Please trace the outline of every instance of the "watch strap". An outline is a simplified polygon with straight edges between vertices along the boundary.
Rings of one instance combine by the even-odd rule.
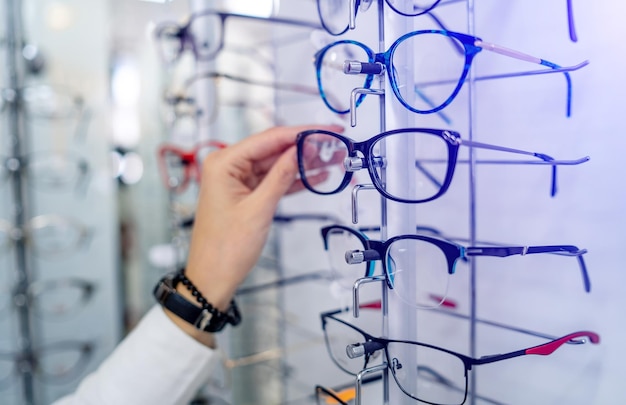
[[[220,331],[229,323],[233,325],[238,325],[241,321],[241,316],[235,301],[233,300],[227,312],[221,312],[211,306],[203,308],[196,305],[190,302],[176,291],[176,286],[181,280],[181,273],[171,273],[164,276],[155,287],[153,294],[157,301],[165,308],[196,328],[203,331],[210,332],[216,332]]]

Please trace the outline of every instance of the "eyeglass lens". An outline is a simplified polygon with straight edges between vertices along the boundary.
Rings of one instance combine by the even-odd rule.
[[[438,246],[430,242],[418,239],[407,238],[397,240],[389,245],[385,259],[387,271],[387,276],[393,287],[392,291],[403,301],[412,307],[423,308],[432,308],[440,305],[443,298],[447,296],[449,281],[448,264],[446,255]],[[433,299],[433,297],[442,297],[442,299]]]
[[[395,380],[400,388],[407,394],[415,399],[433,404],[460,405],[465,401],[467,386],[466,368],[462,360],[458,357],[441,350],[426,346],[409,343],[397,342],[389,342],[387,348],[389,367]],[[451,382],[453,386],[461,388],[457,390],[451,389],[449,385],[436,381],[417,371],[424,366],[434,371],[440,379]]]
[[[349,3],[356,0],[318,0],[318,10],[321,22],[326,30],[333,35],[340,35],[348,29],[350,16]],[[395,11],[401,14],[409,16],[416,16],[428,11],[436,5],[441,0],[415,0],[409,1],[387,0],[387,4]]]
[[[365,75],[348,75],[344,73],[344,61],[356,61],[367,62],[371,61],[370,55],[364,48],[349,41],[343,41],[331,47],[326,50],[320,60],[318,60],[318,75],[319,85],[323,92],[326,102],[331,109],[339,113],[345,113],[349,111],[350,107],[350,95],[353,89],[364,87],[367,79]]]
[[[466,60],[465,53],[458,51],[464,49],[463,44],[454,37],[445,35],[440,32],[426,32],[410,36],[398,44],[391,58],[393,69],[392,74],[401,99],[412,108],[420,112],[428,112],[447,103],[449,98],[455,93],[462,84],[459,80],[463,75]]]
[[[401,342],[387,341],[387,363],[398,386],[408,395],[418,400],[433,404],[458,405],[462,404],[466,398],[467,385],[466,368],[461,358],[435,347],[417,344],[413,342]],[[325,317],[326,322],[324,330],[327,347],[333,361],[344,371],[355,376],[364,369],[380,364],[382,360],[382,350],[367,355],[350,358],[346,352],[346,348],[351,345],[364,343],[367,338],[350,324],[343,323],[333,316]],[[427,374],[418,370],[430,370]]]
[[[393,133],[379,139],[371,146],[368,163],[374,176],[373,181],[382,189],[395,198],[412,201],[423,201],[437,196],[449,182],[449,147],[447,141],[438,135],[425,132],[412,131]],[[300,155],[301,168],[304,172],[303,178],[308,188],[317,193],[328,194],[339,192],[346,184],[347,173],[343,159],[348,156],[348,146],[342,139],[328,133],[311,133],[302,140]],[[396,181],[394,177],[384,175],[389,171],[393,173],[403,173],[403,181]]]

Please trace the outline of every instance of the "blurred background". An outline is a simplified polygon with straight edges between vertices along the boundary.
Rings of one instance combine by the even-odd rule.
[[[75,389],[82,377],[94,370],[153,305],[152,288],[163,275],[183,265],[194,212],[200,163],[205,154],[275,125],[340,123],[345,136],[361,142],[383,131],[406,127],[450,129],[468,140],[546,154],[560,161],[581,161],[558,166],[554,196],[551,167],[534,164],[510,164],[510,156],[462,147],[453,179],[445,195],[425,204],[404,204],[382,199],[375,189],[359,190],[355,210],[353,186],[373,183],[364,169],[356,173],[348,188],[335,195],[318,195],[307,190],[283,199],[262,258],[237,295],[244,322],[219,334],[222,363],[194,402],[208,404],[282,404],[335,403],[315,395],[317,385],[335,389],[347,403],[354,403],[355,378],[335,364],[319,318],[321,312],[352,306],[354,277],[342,273],[342,245],[325,248],[319,228],[334,224],[361,229],[369,239],[382,240],[417,231],[465,246],[576,245],[581,256],[544,255],[460,259],[445,288],[432,294],[447,297],[437,310],[416,309],[379,281],[361,284],[360,302],[382,301],[382,310],[340,314],[341,318],[376,336],[421,341],[475,358],[527,348],[576,331],[592,331],[600,336],[599,344],[566,344],[549,356],[526,356],[471,368],[467,404],[623,404],[626,396],[623,388],[626,328],[623,320],[625,273],[620,269],[626,225],[623,150],[626,144],[621,123],[625,29],[620,19],[626,7],[617,1],[569,2],[443,0],[430,12],[413,18],[398,14],[392,7],[427,7],[420,1],[360,1],[355,28],[335,36],[328,33],[331,23],[320,19],[320,9],[347,15],[349,1],[283,0],[90,0],[3,0],[0,4],[0,92],[0,289],[0,404],[48,404]],[[363,86],[363,75],[350,76],[327,70],[342,54],[333,47],[316,71],[315,53],[338,40],[357,40],[376,52],[386,50],[405,33],[430,29],[460,32],[559,64],[570,74],[511,58],[485,50],[477,53],[470,78],[450,105],[433,115],[410,112],[395,96],[387,73],[398,78],[401,94],[433,73],[456,82],[460,74],[441,47],[415,50],[372,84],[387,96],[367,95],[351,117],[348,104],[351,89]],[[362,404],[417,404],[399,389],[391,374],[377,372],[363,388]],[[449,392],[463,390],[464,377],[452,381],[420,376]],[[408,185],[415,179],[401,171],[389,173],[390,181]],[[342,115],[328,108],[321,96],[317,79],[323,80],[325,101],[345,106]],[[587,287],[578,257],[583,257],[590,282]],[[414,73],[406,84],[401,67]],[[186,26],[191,37],[176,36]],[[218,9],[222,17],[203,12]],[[383,275],[379,262],[373,274]]]

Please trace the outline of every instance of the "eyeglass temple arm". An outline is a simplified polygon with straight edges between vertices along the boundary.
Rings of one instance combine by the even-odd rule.
[[[552,246],[519,246],[497,247],[467,247],[463,248],[463,256],[486,256],[505,257],[513,255],[539,254],[546,253],[577,257],[582,276],[585,291],[589,293],[591,288],[589,275],[584,260],[582,256],[588,252],[586,249],[581,249],[572,245],[554,245]]]
[[[518,51],[495,44],[487,42],[477,39],[474,44],[474,45],[486,50],[516,59],[549,67],[552,69],[560,69],[560,66],[549,61],[523,53]],[[571,98],[572,88],[571,79],[568,72],[563,72],[567,82],[567,107],[566,114],[569,118],[571,114]]]
[[[535,331],[515,326],[479,318],[475,318],[475,322],[497,328],[511,331],[531,336],[552,340],[558,339],[558,337],[540,332]],[[468,315],[458,313],[450,309],[432,308],[429,311],[460,319],[470,320]],[[584,341],[575,339],[573,339],[565,343],[572,344],[581,344],[585,343]]]
[[[472,363],[476,365],[491,363],[516,357],[527,355],[549,355],[568,342],[574,339],[583,338],[587,338],[593,344],[599,344],[600,340],[600,336],[596,333],[591,331],[579,331],[567,335],[547,343],[529,348],[503,354],[492,355],[484,356],[478,359],[473,359]]]
[[[477,142],[458,139],[459,145],[497,151],[512,153],[536,157],[540,161],[534,161],[531,163],[523,162],[519,162],[519,164],[544,164],[552,166],[551,185],[551,196],[555,196],[557,192],[557,176],[556,167],[559,165],[575,165],[583,163],[589,160],[589,156],[574,160],[556,160],[550,156],[542,153],[525,151],[518,149],[499,146]]]
[[[572,42],[577,42],[578,40],[575,27],[573,12],[572,0],[566,0],[567,2],[567,9],[568,21],[569,35]]]

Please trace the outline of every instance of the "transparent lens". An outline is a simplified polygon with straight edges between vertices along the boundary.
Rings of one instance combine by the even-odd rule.
[[[349,21],[349,2],[354,0],[318,0],[318,9],[321,22],[325,29],[332,35],[340,35],[348,29]]]
[[[22,94],[25,107],[28,115],[33,118],[48,119],[69,119],[77,116],[82,106],[82,98],[71,94],[65,88],[46,85],[34,85],[25,87]]]
[[[449,103],[457,88],[465,66],[465,55],[462,43],[450,36],[446,35],[442,32],[427,32],[409,37],[400,43],[395,50],[392,59],[394,76],[402,101],[418,112],[427,113]]]
[[[397,198],[417,202],[431,198],[441,190],[445,183],[449,166],[448,161],[448,143],[438,135],[417,131],[415,132],[401,132],[384,137],[373,144],[370,154],[370,166],[374,168],[375,180],[380,185],[391,195]]]
[[[45,283],[41,285],[34,284],[32,292],[34,301],[37,307],[36,313],[47,319],[54,318],[60,318],[78,311],[92,290],[91,285],[82,283],[73,282],[70,280],[65,280],[52,283]]]
[[[416,308],[430,308],[438,306],[447,293],[449,279],[447,259],[444,253],[437,245],[423,240],[411,238],[404,238],[393,242],[389,247],[385,260],[389,279],[393,286],[393,292],[406,303]]]
[[[177,60],[181,53],[183,48],[180,35],[180,29],[176,24],[165,26],[161,26],[157,38],[157,42],[162,59],[167,65]]]
[[[187,178],[189,162],[185,161],[182,155],[174,150],[169,150],[162,154],[163,163],[165,168],[165,174],[166,178],[163,180],[168,188],[173,191],[176,191],[185,187],[189,179]]]
[[[347,251],[359,250],[363,250],[365,247],[362,242],[353,232],[340,228],[334,228],[327,234],[328,252],[331,266],[335,274],[340,285],[346,289],[352,289],[354,282],[358,279],[366,276],[368,267],[370,264],[366,262],[358,264],[348,264],[345,259],[345,255]]]
[[[344,63],[348,61],[371,62],[368,53],[360,46],[350,43],[339,43],[328,48],[322,57],[319,74],[320,85],[326,99],[326,101],[333,110],[343,113],[348,112],[350,108],[350,96],[353,89],[365,87],[366,75],[358,74],[348,74],[344,73]]]
[[[66,154],[50,154],[34,156],[28,162],[29,179],[33,182],[36,187],[46,189],[67,189],[76,186],[79,182],[81,177],[85,175],[88,169],[88,165],[86,161]]]
[[[64,254],[71,252],[77,248],[83,240],[85,230],[82,226],[63,217],[47,215],[43,215],[31,219],[29,231],[32,245],[36,253],[47,257]]]
[[[79,375],[82,370],[82,366],[86,363],[86,357],[89,353],[90,349],[88,345],[76,343],[62,345],[55,347],[51,346],[42,350],[37,360],[38,371],[44,380],[51,382],[60,382],[70,380]]]
[[[8,384],[11,382],[11,378],[14,371],[14,355],[9,353],[0,353],[0,387],[4,388]]]
[[[188,32],[193,42],[197,58],[200,60],[208,60],[213,58],[220,49],[222,38],[222,21],[219,15],[212,14],[208,14],[206,15],[199,15],[194,18],[190,25]]]
[[[466,395],[466,372],[464,364],[460,358],[444,351],[429,347],[415,344],[390,342],[388,345],[389,365],[395,380],[402,390],[408,395],[418,400],[434,404],[459,405],[464,402]]]
[[[423,14],[427,12],[436,6],[441,0],[387,0],[387,4],[393,9],[397,12],[403,15],[411,16],[415,16]]]
[[[310,188],[316,192],[326,194],[338,192],[341,185],[344,179],[347,174],[344,167],[344,160],[348,155],[348,147],[341,139],[329,134],[321,133],[313,133],[305,137],[300,146],[299,155],[301,169],[304,171],[301,175]]]
[[[350,374],[355,375],[367,367],[365,356],[357,357],[352,359],[347,356],[346,347],[349,345],[365,342],[365,338],[361,333],[349,326],[330,317],[326,317],[326,323],[324,331],[327,348],[332,359],[342,370]]]

